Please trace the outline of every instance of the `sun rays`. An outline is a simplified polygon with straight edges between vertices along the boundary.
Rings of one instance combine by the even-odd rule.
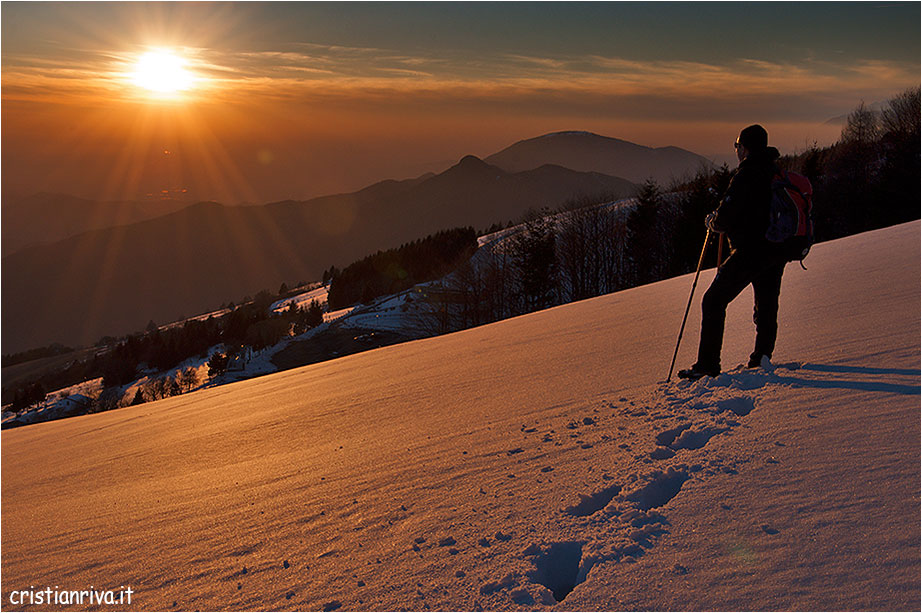
[[[170,49],[156,49],[143,54],[138,60],[131,75],[132,83],[147,92],[150,96],[158,98],[165,97],[175,97],[193,87],[198,79],[187,67],[188,61]]]

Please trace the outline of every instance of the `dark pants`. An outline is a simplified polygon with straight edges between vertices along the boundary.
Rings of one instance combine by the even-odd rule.
[[[729,303],[751,284],[754,291],[754,322],[756,326],[755,348],[750,360],[757,362],[764,356],[771,357],[774,349],[777,333],[777,318],[782,277],[786,262],[784,258],[771,253],[748,253],[734,251],[719,269],[718,273],[703,298],[701,332],[696,368],[705,371],[719,371],[726,312]]]

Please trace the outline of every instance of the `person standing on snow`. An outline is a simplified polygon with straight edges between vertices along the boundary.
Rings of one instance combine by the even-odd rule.
[[[720,360],[727,307],[748,285],[752,284],[754,292],[754,322],[756,326],[755,348],[750,357],[748,368],[760,367],[764,358],[771,358],[777,335],[777,318],[782,277],[787,259],[777,245],[765,239],[770,217],[771,183],[777,169],[775,162],[780,156],[776,148],[768,146],[768,134],[761,125],[752,125],[742,130],[735,144],[739,165],[718,208],[706,217],[705,224],[713,232],[728,234],[731,254],[722,265],[702,300],[701,331],[697,361],[691,368],[678,371],[679,378],[696,379],[706,376],[717,376],[721,371]]]

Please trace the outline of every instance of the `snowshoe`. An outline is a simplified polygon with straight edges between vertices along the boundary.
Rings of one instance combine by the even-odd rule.
[[[690,368],[681,370],[677,373],[679,378],[688,379],[694,381],[706,376],[715,377],[719,375],[719,371],[717,371],[706,369],[701,369],[695,365]]]

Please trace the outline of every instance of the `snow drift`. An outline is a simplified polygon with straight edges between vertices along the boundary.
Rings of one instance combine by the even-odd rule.
[[[692,279],[686,276],[445,336],[395,346],[135,407],[2,432],[3,602],[29,589],[132,589],[134,609],[452,609],[850,609],[917,610],[920,606],[920,351],[920,225],[916,222],[815,246],[805,272],[791,265],[784,278],[776,363],[769,369],[736,369],[697,383],[663,382]],[[744,363],[752,341],[751,294],[747,291],[729,309],[723,364]],[[678,364],[693,362],[698,323],[696,303]]]

